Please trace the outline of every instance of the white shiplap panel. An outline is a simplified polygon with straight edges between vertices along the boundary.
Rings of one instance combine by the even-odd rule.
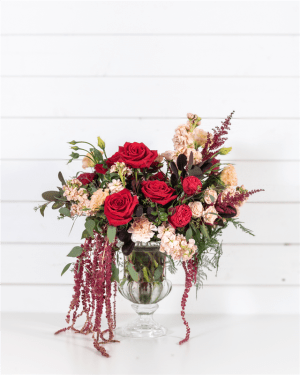
[[[209,76],[298,76],[298,67],[299,37],[256,37],[232,36],[219,38],[207,36],[201,36],[145,37],[141,36],[129,37],[107,37],[103,36],[79,37],[21,37],[3,38],[2,45],[2,75],[65,76]],[[197,53],[194,59],[189,53],[196,49]]]
[[[81,162],[73,162],[67,165],[65,161],[23,161],[20,165],[20,161],[2,161],[2,176],[3,180],[2,189],[2,200],[42,201],[41,195],[44,191],[56,189],[56,187],[61,185],[57,177],[59,171],[61,171],[65,179],[69,179],[76,175],[77,171],[82,171]],[[265,189],[265,192],[261,192],[254,195],[250,198],[250,202],[292,202],[299,201],[299,162],[249,162],[237,161],[232,163],[234,163],[237,173],[239,185],[244,185],[248,190],[257,189]],[[24,183],[21,189],[19,184],[13,183],[17,171],[19,181],[26,181],[29,177],[30,183]]]
[[[223,251],[217,276],[215,270],[206,272],[208,277],[203,285],[295,285],[299,284],[299,247],[295,246],[257,245],[223,245]],[[73,273],[68,271],[61,278],[60,274],[65,265],[73,261],[73,259],[66,257],[73,245],[24,245],[2,245],[2,263],[6,266],[3,267],[1,279],[4,284],[73,284]],[[180,267],[175,275],[168,273],[167,277],[174,284],[179,284],[183,285],[185,281],[184,270]],[[22,271],[26,268],[26,272]]]
[[[162,152],[173,148],[172,138],[176,127],[186,121],[184,118],[166,119],[60,119],[2,119],[2,157],[9,159],[67,159],[69,154],[69,147],[66,143],[72,140],[84,140],[96,145],[98,135],[105,140],[108,155],[112,154],[127,141],[143,142],[150,148]],[[250,120],[233,118],[231,128],[225,145],[234,147],[228,156],[222,156],[222,160],[294,160],[299,159],[299,120],[284,120],[280,119],[264,120]],[[221,120],[202,119],[201,128],[211,132],[213,128],[221,124]],[[201,110],[205,109],[200,104],[192,109],[201,117]]]
[[[267,204],[259,203],[244,204],[241,210],[240,220],[245,223],[245,226],[254,232],[256,236],[253,237],[231,226],[225,230],[222,238],[225,243],[269,244],[284,243],[299,243],[299,204],[281,204],[271,203]],[[44,218],[38,213],[33,210],[34,203],[4,203],[2,207],[2,214],[4,219],[2,225],[2,241],[22,243],[27,242],[58,242],[79,243],[84,226],[84,218],[79,218],[76,222],[70,235],[69,234],[73,221],[71,219],[57,220],[57,211],[47,210]],[[26,181],[30,181],[29,177]]]
[[[196,300],[196,291],[194,286],[190,292],[186,308],[187,316],[191,314],[284,314],[299,314],[299,287],[288,286],[260,287],[253,286],[237,287],[232,286],[224,287],[213,286],[209,287],[208,286],[200,290]],[[34,312],[57,313],[67,313],[73,292],[72,286],[45,286],[2,286],[2,311]],[[159,303],[159,314],[174,314],[176,311],[180,316],[180,306],[182,295],[184,291],[184,286],[174,286],[169,296]],[[118,293],[117,298],[117,311],[119,314],[124,313],[132,314],[131,302],[125,299]],[[61,328],[67,326],[63,319],[61,323]]]
[[[298,109],[299,97],[298,80],[291,78],[280,79],[268,78],[263,79],[251,78],[186,78],[182,79],[170,78],[78,78],[2,78],[2,107],[3,116],[24,117],[92,117],[96,116],[111,117],[180,117],[187,112],[199,107],[199,102],[203,108],[202,117],[226,117],[232,110],[236,110],[236,117],[265,118],[271,117],[298,118],[299,114]]]
[[[58,34],[63,33],[79,33],[83,34],[94,33],[131,33],[176,34],[180,33],[187,34],[191,33],[212,34],[283,34],[298,33],[298,3],[289,1],[228,1],[196,1],[145,2],[129,1],[116,2],[104,1],[78,1],[74,2],[64,1],[14,1],[2,3],[2,32],[6,34],[31,33],[43,34],[48,33]]]

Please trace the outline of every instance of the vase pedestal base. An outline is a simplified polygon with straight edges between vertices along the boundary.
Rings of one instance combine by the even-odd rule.
[[[160,337],[166,335],[167,329],[153,320],[153,314],[157,309],[159,307],[158,304],[145,304],[147,305],[139,304],[131,304],[132,307],[138,315],[138,317],[130,323],[125,326],[116,329],[116,333],[124,337],[143,338],[153,338]]]

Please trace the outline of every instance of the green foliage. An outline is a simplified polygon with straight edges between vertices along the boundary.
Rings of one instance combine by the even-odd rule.
[[[159,280],[163,272],[163,268],[160,264],[156,269],[154,273],[154,280],[157,281]]]
[[[206,224],[202,224],[200,227],[200,229],[203,235],[208,238],[209,236],[207,228],[205,225]]]
[[[82,235],[81,239],[90,237],[90,236],[89,232],[85,229],[82,233]]]
[[[228,222],[232,222],[232,224],[236,227],[234,228],[239,228],[244,232],[250,235],[255,236],[253,232],[249,229],[245,228],[242,224],[244,224],[236,219],[232,218],[228,218],[227,220]]]
[[[59,191],[47,191],[43,193],[42,194],[42,198],[50,202],[52,201],[56,201],[60,196],[60,195]]]
[[[48,203],[46,203],[41,206],[40,207],[40,212],[43,217],[44,217],[44,213],[46,206],[47,208]]]
[[[83,251],[83,248],[80,246],[75,246],[70,252],[67,256],[70,257],[77,257],[81,255]]]
[[[187,242],[192,238],[193,234],[192,227],[189,227],[187,231],[186,232],[186,236],[185,234]]]
[[[55,204],[52,205],[52,209],[57,209],[63,206],[64,206],[64,204],[66,203],[57,201],[53,203]]]
[[[147,270],[147,267],[144,266],[143,269],[143,273],[144,277],[147,282],[150,282]]]
[[[95,229],[95,224],[94,220],[90,219],[91,220],[86,220],[85,227],[87,231],[90,235],[92,238],[94,234],[93,233],[94,227]]]
[[[112,226],[108,226],[107,232],[107,236],[109,240],[110,243],[114,242],[116,234],[116,227]]]
[[[112,274],[111,281],[114,282],[112,281],[117,281],[118,283],[120,282],[119,277],[119,270],[113,262],[112,265]]]
[[[65,207],[63,207],[59,209],[59,211],[61,215],[71,217],[71,214],[69,209]]]
[[[61,275],[61,276],[68,270],[72,263],[68,263],[63,269]]]
[[[132,278],[135,282],[138,282],[139,279],[139,275],[138,274],[134,268],[132,264],[133,263],[128,263],[128,267],[127,265],[128,271],[129,273]]]
[[[66,183],[61,172],[59,172],[58,175],[58,177],[60,181],[62,184],[62,185],[66,185]]]

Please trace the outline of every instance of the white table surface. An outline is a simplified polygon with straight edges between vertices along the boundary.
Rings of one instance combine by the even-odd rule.
[[[299,374],[299,317],[295,315],[286,316],[246,315],[241,316],[211,315],[188,315],[191,331],[190,341],[181,346],[178,345],[179,340],[184,337],[185,331],[180,315],[156,315],[156,320],[168,328],[167,336],[156,339],[139,339],[121,338],[121,343],[106,344],[106,347],[111,357],[106,359],[94,349],[91,337],[68,332],[54,336],[55,331],[65,326],[64,314],[13,313],[2,313],[2,374],[160,374]],[[134,318],[134,313],[130,315],[119,315],[117,319],[118,327]]]

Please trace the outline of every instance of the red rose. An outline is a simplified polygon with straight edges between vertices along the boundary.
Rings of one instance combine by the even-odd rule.
[[[201,191],[202,185],[201,181],[196,177],[194,176],[185,177],[182,183],[184,192],[188,195],[192,195]]]
[[[124,162],[128,166],[132,168],[149,168],[154,161],[158,155],[157,151],[151,150],[146,146],[142,143],[133,142],[133,143],[126,142],[123,147],[121,145],[119,148],[119,153],[121,161]]]
[[[102,165],[104,164],[96,164],[95,167],[94,166],[96,172],[100,174],[104,174],[109,170]]]
[[[160,171],[160,172],[157,173],[153,175],[148,179],[150,180],[155,180],[166,181],[166,177],[164,173]]]
[[[156,180],[152,181],[148,181],[142,182],[142,189],[141,189],[144,195],[149,198],[152,202],[155,202],[164,205],[177,198],[177,195],[171,195],[175,193],[175,189],[172,188],[168,186],[165,182]]]
[[[95,179],[96,175],[95,173],[84,173],[80,174],[77,178],[83,185],[86,185],[93,181]]]
[[[132,216],[136,205],[138,205],[138,200],[137,196],[132,196],[128,189],[124,189],[119,192],[111,195],[106,198],[104,205],[104,213],[107,218],[110,225],[117,226],[126,224],[132,220]]]
[[[116,152],[116,153],[106,160],[106,163],[109,168],[117,162],[120,161],[120,157],[119,152]]]
[[[187,225],[190,221],[192,216],[192,212],[189,206],[187,205],[179,205],[181,206],[176,206],[176,210],[174,214],[168,218],[169,223],[175,228],[179,227],[183,227]]]

